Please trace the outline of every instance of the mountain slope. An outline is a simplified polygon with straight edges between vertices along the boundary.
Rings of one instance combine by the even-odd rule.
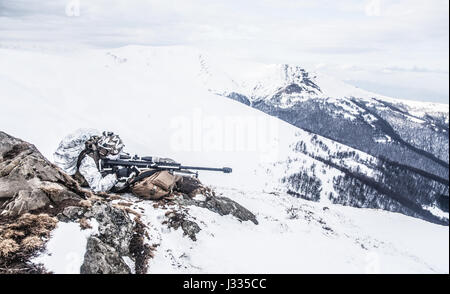
[[[341,185],[340,192],[349,195],[344,197],[329,197],[338,203],[362,207],[377,207],[397,211],[391,203],[391,199],[401,202],[401,206],[411,208],[415,211],[424,210],[429,214],[428,207],[434,207],[444,213],[448,213],[448,177],[449,173],[448,140],[448,106],[436,104],[397,100],[361,90],[323,75],[310,73],[298,66],[282,65],[264,66],[260,65],[224,66],[217,64],[210,66],[204,56],[201,61],[201,74],[204,78],[205,86],[212,92],[235,100],[274,116],[310,132],[362,151],[377,158],[377,164],[369,163],[370,167],[379,171],[379,177],[374,179],[347,169],[339,163],[331,162],[329,158],[342,159],[343,153],[318,158],[302,149],[305,142],[301,140],[302,148],[296,149],[344,172],[346,179],[334,185]],[[288,178],[286,182],[297,187],[305,188],[304,181],[313,181],[319,190],[321,183],[305,177],[303,171]],[[312,197],[293,191],[295,195],[309,199]],[[227,82],[229,75],[233,77],[232,82]],[[319,141],[326,148],[330,144]],[[414,216],[411,212],[402,212]],[[375,197],[373,201],[366,200]],[[317,201],[318,196],[312,198]]]
[[[219,188],[218,192],[241,203],[252,211],[256,211],[259,225],[255,226],[251,222],[242,223],[231,217],[223,219],[204,209],[194,207],[189,209],[189,216],[200,222],[202,230],[198,235],[195,243],[182,237],[179,231],[160,230],[159,223],[166,218],[156,219],[164,213],[148,206],[136,204],[145,208],[146,215],[151,216],[152,232],[163,239],[160,249],[166,254],[158,254],[150,264],[150,272],[157,273],[234,273],[357,273],[434,272],[447,271],[444,259],[445,242],[441,244],[440,237],[447,230],[411,218],[411,223],[403,216],[384,212],[342,207],[338,206],[326,207],[282,194],[277,195],[224,188]],[[407,244],[416,238],[409,232],[427,230],[428,241],[412,246]],[[442,248],[441,254],[436,255],[426,249],[433,243]],[[386,232],[398,232],[404,229],[406,231],[398,236],[391,235],[386,236]],[[409,231],[410,226],[416,229]],[[359,221],[360,217],[366,220]]]
[[[69,131],[81,127],[92,127],[115,130],[123,136],[129,150],[141,154],[163,153],[187,164],[200,165],[230,165],[236,170],[232,175],[202,174],[208,182],[257,188],[271,184],[271,189],[291,190],[296,196],[314,200],[321,200],[360,207],[382,208],[424,218],[436,222],[444,215],[444,223],[448,223],[448,184],[445,158],[441,159],[443,150],[448,150],[448,133],[427,117],[437,120],[438,114],[443,115],[440,126],[448,122],[448,113],[438,111],[433,104],[406,103],[383,97],[371,99],[372,94],[331,79],[310,74],[298,67],[271,65],[257,66],[258,71],[248,64],[234,76],[218,70],[196,49],[185,47],[146,47],[130,46],[112,50],[99,50],[54,55],[24,51],[2,50],[2,87],[10,97],[2,119],[8,131],[35,143],[49,159],[60,139]],[[240,89],[253,107],[279,117],[296,126],[302,127],[303,131],[252,109],[214,95],[213,86]],[[300,175],[315,165],[324,166],[323,180],[316,182],[317,172],[312,171],[307,179],[321,190],[321,196],[308,196],[291,187],[305,188],[300,177],[296,184],[295,174]],[[426,141],[415,124],[411,127],[403,120],[396,124],[388,124],[389,116],[404,112],[408,121],[417,121],[442,144],[429,144],[434,150],[419,149],[421,142]],[[308,163],[296,167],[295,172],[288,168],[270,176],[262,172],[275,162],[285,163],[293,160]],[[31,123],[36,127],[47,131],[47,137],[32,129],[13,123],[17,119]],[[347,165],[339,163],[346,158],[364,172],[354,169],[349,174]],[[406,133],[419,140],[416,144],[396,131],[402,125]],[[320,153],[304,150],[305,144],[312,141],[312,148],[328,151]],[[362,98],[328,97],[328,95],[358,94]],[[400,173],[404,181],[401,186],[395,184]],[[353,158],[355,150],[361,150],[357,158]],[[25,63],[27,71],[16,65]],[[379,175],[374,178],[369,175],[374,171]],[[430,215],[429,210],[438,212],[436,216]],[[237,64],[232,66],[242,69],[242,64]],[[314,139],[310,133],[321,135]]]
[[[424,219],[441,224],[448,224],[448,205],[445,213],[445,197],[448,193],[448,182],[443,182],[438,165],[430,161],[431,169],[403,167],[397,163],[310,132],[232,100],[214,94],[204,74],[204,67],[208,65],[198,50],[182,47],[147,47],[131,46],[110,50],[90,50],[60,54],[0,49],[0,86],[2,90],[1,129],[31,142],[50,159],[61,138],[75,129],[86,127],[113,131],[121,135],[129,152],[145,155],[167,156],[188,165],[233,166],[232,175],[200,173],[202,182],[215,186],[218,191],[244,205],[257,215],[259,225],[241,223],[231,217],[217,218],[204,209],[194,207],[187,213],[197,218],[202,230],[196,243],[192,243],[176,229],[165,234],[161,225],[166,211],[154,211],[150,204],[141,204],[148,222],[154,227],[154,238],[162,241],[149,271],[186,271],[211,272],[256,271],[263,261],[257,252],[270,252],[277,243],[281,247],[260,269],[265,272],[364,272],[365,258],[375,251],[388,260],[392,268],[382,268],[381,272],[448,272],[448,258],[441,259],[448,251],[448,228],[408,217],[378,210],[347,208],[335,204],[384,209]],[[279,94],[282,103],[289,94],[308,93],[330,103],[335,101],[336,108],[343,113],[332,122],[352,120],[351,116],[363,116],[366,122],[374,119],[373,115],[362,112],[358,106],[348,100],[321,98],[326,89],[309,74],[310,81],[300,87],[288,87]],[[248,234],[262,247],[248,260],[248,268],[234,257],[241,256],[239,252],[250,252],[251,247],[228,243],[221,263],[210,263],[200,255],[213,257],[215,251],[205,251],[221,242],[243,238]],[[396,173],[414,183],[420,178],[421,188],[429,187],[433,193],[425,193],[413,185],[409,189],[418,193],[405,195],[402,190],[393,192]],[[377,228],[369,227],[371,223],[380,223],[384,218],[400,224],[394,227],[387,224],[382,229],[396,233],[385,237]],[[217,85],[241,86],[235,77],[227,76],[225,82],[209,69]],[[266,78],[256,92],[276,89],[277,79]],[[440,241],[438,251],[420,241],[424,238]],[[402,235],[403,231],[414,232],[419,226],[425,233],[416,241],[417,235]],[[297,244],[303,242],[306,254],[298,255]],[[285,269],[281,262],[288,262],[290,256],[299,256]],[[330,252],[315,264],[311,257],[319,257],[325,251]],[[287,221],[297,210],[300,215],[297,220]],[[335,267],[328,269],[326,260],[335,261]],[[306,74],[291,80],[295,83],[305,79]],[[338,234],[338,238],[323,227],[329,227]],[[378,243],[397,244],[382,248]],[[266,240],[272,232],[278,239]],[[392,194],[408,197],[406,202]],[[382,187],[374,187],[373,183],[383,183]],[[316,201],[308,203],[298,197]],[[193,260],[187,262],[183,252]],[[310,99],[299,95],[296,99]],[[416,109],[415,117],[422,117]],[[322,222],[336,225],[325,226]],[[360,229],[350,232],[361,224]],[[342,215],[335,218],[334,213]]]
[[[283,65],[274,65],[262,75],[256,65],[246,70],[252,73],[242,77],[240,83],[233,79],[235,86],[216,87],[219,83],[211,78],[206,80],[206,84],[212,92],[234,99],[282,119],[294,125],[377,156],[384,156],[392,160],[426,170],[444,178],[448,178],[448,125],[449,113],[446,105],[402,101],[367,92],[334,80],[328,77],[312,74],[297,66]],[[203,70],[204,75],[211,77],[210,71]]]

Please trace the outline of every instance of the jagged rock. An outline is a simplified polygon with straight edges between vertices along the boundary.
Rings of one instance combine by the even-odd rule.
[[[83,265],[80,270],[81,273],[129,273],[130,270],[124,262],[123,257],[127,256],[139,261],[139,269],[141,274],[146,271],[148,256],[151,253],[145,244],[137,242],[137,238],[141,236],[145,232],[144,228],[136,232],[143,224],[139,224],[131,219],[125,210],[118,208],[107,202],[97,201],[87,206],[67,206],[58,216],[59,220],[70,222],[76,221],[90,225],[92,219],[98,223],[98,233],[90,237],[87,246],[87,250],[84,259]],[[138,251],[138,245],[142,250]],[[127,267],[126,271],[123,263]]]
[[[255,224],[258,224],[255,215],[247,209],[238,203],[228,198],[224,197],[212,197],[207,199],[203,202],[199,202],[204,204],[204,207],[221,215],[228,215],[230,214],[242,221],[251,221]]]
[[[46,206],[50,204],[51,202],[47,195],[40,190],[36,189],[31,191],[21,190],[17,193],[14,200],[5,205],[5,210],[9,212],[10,215],[20,215],[29,211],[33,211]]]
[[[60,212],[57,216],[60,221],[67,222],[79,219],[83,216],[86,211],[86,209],[82,207],[76,206],[69,206],[65,208],[64,209],[61,213]]]
[[[196,178],[187,176],[183,176],[177,181],[176,185],[175,190],[185,194],[189,195],[198,189],[203,187],[202,183]]]
[[[194,222],[189,220],[184,220],[181,224],[182,229],[185,235],[189,236],[193,241],[196,241],[196,234],[200,232],[201,230],[197,223]]]
[[[218,214],[222,216],[225,215],[232,215],[242,221],[251,221],[255,224],[258,224],[258,222],[255,215],[247,209],[238,203],[226,197],[217,197],[219,196],[211,197],[207,196],[202,200],[197,200],[192,198],[184,197],[176,200],[182,205],[194,205],[200,207],[205,208]]]
[[[90,225],[90,220],[95,220],[98,224],[98,233],[91,236],[88,242],[83,264],[80,270],[81,273],[129,273],[131,269],[124,263],[123,256],[130,256],[137,260],[141,261],[140,268],[143,272],[146,268],[145,257],[150,253],[148,249],[144,252],[138,252],[135,250],[136,244],[136,239],[133,245],[132,242],[133,238],[136,238],[136,222],[131,219],[125,210],[113,206],[109,203],[101,201],[97,201],[86,207],[74,206],[67,206],[58,216],[59,220],[64,221],[79,221],[81,226],[83,222]],[[141,243],[141,247],[146,249],[145,245]]]
[[[124,210],[112,206],[112,205],[101,202],[95,202],[90,210],[87,211],[83,216],[86,218],[95,218],[99,224],[98,232],[98,236],[102,241],[115,249],[120,255],[128,255],[130,254],[129,250],[130,244],[133,234],[134,223],[133,221]]]
[[[133,236],[130,243],[130,252],[135,261],[134,269],[136,274],[143,274],[147,273],[148,267],[148,260],[154,256],[152,250],[155,250],[155,248],[145,243],[145,237],[149,235],[147,235],[146,227],[142,221],[138,218],[135,218],[135,224]]]
[[[0,132],[0,198],[2,205],[2,217],[13,223],[27,212],[45,211],[52,216],[57,215],[59,221],[71,222],[76,221],[87,224],[94,218],[98,224],[98,233],[89,237],[84,261],[80,271],[84,273],[131,273],[130,269],[122,257],[130,256],[139,261],[140,271],[145,273],[150,250],[141,239],[142,244],[136,241],[146,231],[143,229],[136,231],[134,222],[125,210],[116,207],[80,187],[77,182],[43,157],[34,146],[21,140]],[[20,244],[12,240],[9,247],[19,249]],[[138,252],[137,248],[144,248],[146,252]],[[28,232],[23,238],[31,237]],[[90,200],[82,200],[88,196]],[[131,244],[133,236],[135,241]],[[10,260],[15,260],[13,255]],[[43,242],[38,244],[44,246]],[[12,267],[8,265],[8,270]]]
[[[226,197],[217,197],[213,190],[203,185],[197,178],[189,177],[182,177],[177,183],[176,190],[182,193],[183,197],[177,200],[182,205],[193,205],[209,209],[210,210],[221,215],[228,215],[230,214],[242,221],[247,221],[249,220],[258,225],[258,223],[254,214],[238,203]],[[196,200],[194,196],[199,195],[205,199],[203,200]]]
[[[87,249],[85,254],[84,261],[80,269],[80,274],[129,274],[132,272],[128,266],[123,260],[117,251],[111,246],[101,241],[98,237],[94,236],[90,236],[87,243]]]
[[[57,206],[67,200],[74,201],[79,201],[84,197],[86,192],[81,189],[76,181],[75,181],[50,162],[37,150],[35,146],[0,131],[0,204],[2,202],[1,213],[10,216],[16,216],[27,212],[45,208],[51,206]]]
[[[196,235],[198,233],[202,230],[201,229],[198,224],[193,221],[186,219],[186,214],[181,212],[170,211],[166,216],[169,218],[168,225],[171,228],[177,229],[181,227],[183,231],[184,235],[188,236],[191,240],[195,241],[197,240]]]

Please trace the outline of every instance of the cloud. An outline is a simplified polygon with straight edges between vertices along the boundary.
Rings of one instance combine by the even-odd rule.
[[[424,67],[412,66],[414,67],[389,67],[385,68],[386,71],[393,72],[406,72],[425,73],[430,73],[443,74],[447,74],[448,76],[449,72],[447,68],[447,70],[441,69],[426,68]]]
[[[368,47],[350,46],[335,46],[333,47],[322,47],[310,48],[303,51],[307,52],[323,54],[327,54],[340,55],[344,54],[345,55],[363,54],[377,51],[380,49]]]
[[[429,102],[435,102],[442,103],[449,97],[440,92],[433,89],[428,89],[420,84],[413,87],[405,85],[391,84],[383,82],[376,82],[356,80],[347,80],[346,82],[360,88],[362,88],[372,92],[377,93],[388,96],[403,99],[411,99]]]
[[[366,15],[371,16],[380,16],[381,14],[381,0],[371,0],[369,1],[368,1],[365,7],[365,11]]]
[[[131,44],[150,45],[191,45],[242,58],[265,62],[300,63],[356,64],[363,69],[381,65],[386,68],[396,68],[411,69],[413,63],[418,69],[439,68],[448,71],[449,0],[367,0],[342,0],[338,1],[322,0],[225,0],[221,1],[199,0],[43,0],[36,1],[22,0],[0,0],[0,46],[11,43],[36,43],[81,44],[87,46],[113,47]],[[339,73],[345,77],[352,74],[350,69]],[[367,77],[376,80],[377,75]]]

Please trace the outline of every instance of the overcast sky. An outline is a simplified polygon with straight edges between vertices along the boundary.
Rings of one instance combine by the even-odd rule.
[[[327,73],[365,89],[395,97],[449,103],[449,0],[439,0],[272,0],[118,0],[0,0],[0,46],[10,46],[15,43],[24,46],[35,42],[58,45],[82,44],[90,46],[115,47],[131,44],[152,45],[190,45],[244,59],[269,63],[292,63],[302,65],[309,69]]]

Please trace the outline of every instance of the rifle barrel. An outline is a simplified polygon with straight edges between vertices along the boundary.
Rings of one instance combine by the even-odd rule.
[[[158,169],[165,170],[163,169],[172,170],[196,170],[213,171],[217,171],[227,173],[231,173],[232,169],[227,167],[219,168],[204,167],[188,166],[183,166],[179,163],[156,163],[148,161],[134,160],[115,160],[104,159],[102,162],[103,166],[107,167],[118,166],[133,166],[141,168]]]
[[[218,168],[203,167],[187,166],[180,166],[180,169],[195,170],[215,171],[217,171],[227,173],[231,173],[232,171],[232,169],[228,167]]]

